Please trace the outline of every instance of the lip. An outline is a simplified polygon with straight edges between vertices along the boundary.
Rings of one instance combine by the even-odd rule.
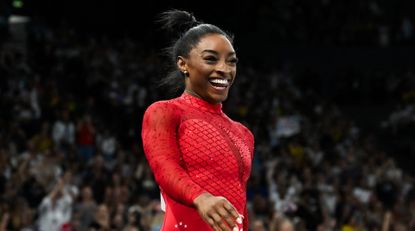
[[[210,80],[213,80],[217,79],[222,80],[226,80],[228,82],[228,86],[232,85],[233,79],[231,78],[215,77],[211,77],[207,80],[210,82]]]
[[[212,77],[208,79],[209,84],[211,88],[212,88],[216,91],[222,93],[223,93],[228,90],[232,83],[232,80],[229,78],[213,77]],[[212,84],[211,81],[211,80],[215,80],[213,79],[226,80],[227,82],[227,86],[223,87],[219,87]]]
[[[229,77],[211,77],[207,78],[210,80],[215,79],[227,80],[227,81],[231,82],[233,78]]]
[[[211,89],[212,88],[216,91],[222,92],[226,91],[229,87],[230,86],[222,87],[217,87],[211,84],[210,85]]]

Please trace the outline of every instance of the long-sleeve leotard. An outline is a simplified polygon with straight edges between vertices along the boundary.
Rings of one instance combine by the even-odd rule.
[[[243,125],[232,120],[223,113],[221,104],[212,104],[184,92],[180,97],[173,99],[154,103],[148,107],[144,115],[142,130],[142,136],[144,151],[147,159],[161,190],[166,206],[166,212],[163,224],[162,230],[212,230],[208,224],[202,220],[193,204],[193,200],[203,192],[208,192],[216,196],[223,196],[232,203],[241,215],[245,218],[240,230],[248,230],[248,216],[246,206],[246,184],[250,174],[253,155],[254,141],[252,133]]]

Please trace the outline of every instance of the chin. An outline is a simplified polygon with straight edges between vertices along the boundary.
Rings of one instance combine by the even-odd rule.
[[[212,96],[210,97],[212,101],[212,103],[221,103],[225,101],[228,97],[228,94],[212,94],[214,95],[210,95]]]

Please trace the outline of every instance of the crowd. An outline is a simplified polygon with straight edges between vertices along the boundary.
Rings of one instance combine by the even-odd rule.
[[[0,53],[0,230],[95,230],[152,231],[159,230],[163,218],[159,190],[144,156],[140,138],[142,115],[148,105],[158,99],[170,97],[157,88],[157,82],[164,73],[160,68],[163,64],[159,54],[129,36],[118,38],[82,35],[69,28],[52,29],[44,26],[33,27],[29,34],[27,50],[11,43],[2,44]],[[250,227],[253,231],[278,230],[282,219],[287,219],[293,223],[297,231],[308,231],[415,230],[415,203],[414,178],[401,169],[393,158],[382,149],[375,134],[363,130],[342,112],[336,104],[320,96],[311,88],[299,88],[290,69],[264,71],[241,62],[236,81],[224,106],[224,110],[230,117],[247,125],[255,135],[255,156],[247,193]]]
[[[392,89],[399,89],[398,92],[396,104],[394,110],[389,114],[388,118],[384,121],[382,121],[381,126],[384,128],[390,128],[394,134],[399,133],[403,129],[414,124],[415,122],[415,113],[414,109],[415,97],[415,73],[409,71],[403,75],[401,79],[396,79],[390,83]]]
[[[413,9],[413,2],[403,1],[397,1],[391,2],[375,0],[351,1],[341,1],[323,0],[316,2],[311,2],[304,0],[283,0],[279,1],[269,1],[265,3],[255,12],[255,18],[260,19],[255,22],[251,21],[250,25],[256,23],[255,28],[258,28],[258,33],[265,33],[273,38],[269,41],[275,41],[276,45],[281,44],[301,44],[305,46],[377,46],[381,47],[396,46],[404,46],[414,43],[414,18],[409,9]],[[251,19],[249,16],[246,20],[248,24]],[[247,14],[251,11],[246,8]]]

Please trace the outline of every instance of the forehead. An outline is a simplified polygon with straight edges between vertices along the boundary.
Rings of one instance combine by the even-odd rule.
[[[201,52],[205,50],[213,50],[218,52],[219,53],[226,53],[235,52],[233,47],[231,43],[224,35],[218,34],[208,34],[210,35],[203,36],[200,40],[198,44],[192,49],[192,51]]]

